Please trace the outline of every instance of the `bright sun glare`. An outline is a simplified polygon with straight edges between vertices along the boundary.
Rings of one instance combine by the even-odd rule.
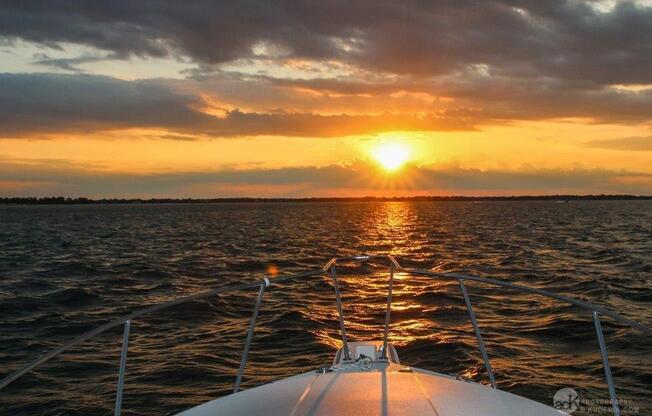
[[[372,150],[372,155],[383,168],[389,171],[393,171],[398,169],[408,161],[410,156],[408,147],[406,145],[399,143],[381,143]]]

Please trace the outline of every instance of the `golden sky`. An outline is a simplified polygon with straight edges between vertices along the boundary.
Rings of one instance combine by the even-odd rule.
[[[19,3],[0,9],[0,80],[0,196],[163,197],[469,195],[499,195],[585,193],[652,194],[652,6],[646,1],[570,1],[484,2],[422,3],[381,1],[349,3],[240,3],[220,2],[185,5],[176,2],[103,4],[70,2],[68,9]]]

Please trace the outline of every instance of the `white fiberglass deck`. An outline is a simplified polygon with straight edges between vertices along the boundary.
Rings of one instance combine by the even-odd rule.
[[[227,396],[201,405],[183,412],[177,416],[210,416],[233,415],[268,416],[323,416],[328,415],[349,416],[402,415],[409,416],[426,415],[449,416],[557,416],[566,414],[551,407],[505,392],[479,384],[458,380],[452,377],[405,366],[384,360],[376,360],[365,365],[357,363],[344,363],[332,367],[327,371],[313,371]],[[364,345],[378,345],[378,343],[356,343],[352,350]]]
[[[360,370],[324,373],[310,372],[227,396],[182,412],[179,416],[213,416],[230,415],[275,416],[279,415],[306,416],[338,415],[343,416],[407,415],[474,416],[557,416],[566,414],[553,408],[515,395],[478,384],[457,380],[451,377],[412,368],[392,364],[386,369],[377,368],[365,371]]]

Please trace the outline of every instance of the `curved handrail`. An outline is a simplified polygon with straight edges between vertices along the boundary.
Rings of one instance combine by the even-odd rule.
[[[603,307],[542,289],[529,287],[495,279],[456,273],[445,273],[415,268],[405,268],[391,255],[362,255],[332,258],[322,268],[295,274],[279,276],[271,279],[266,278],[262,285],[276,284],[289,280],[326,274],[330,274],[335,286],[343,340],[346,346],[346,338],[343,315],[335,271],[338,262],[365,262],[377,260],[385,260],[389,262],[390,270],[390,283],[384,335],[386,343],[391,307],[391,282],[395,271],[412,275],[428,277],[432,279],[452,279],[458,281],[465,299],[467,309],[471,318],[492,384],[495,389],[495,382],[479,329],[477,325],[468,294],[463,282],[467,280],[489,284],[555,299],[591,311],[598,336],[615,413],[619,414],[615,400],[615,394],[599,319],[599,313],[621,322],[647,335],[652,335],[652,329],[644,325]],[[192,301],[226,293],[250,289],[261,286],[261,282],[251,282],[214,289],[178,298],[141,309],[97,327],[52,350],[0,380],[0,390],[12,383],[32,370],[82,342],[125,323],[126,328],[122,354],[126,354],[126,342],[128,338],[128,327],[133,319]],[[251,337],[257,314],[256,310],[249,329],[248,340]],[[238,379],[246,364],[246,358],[243,358]],[[258,308],[263,291],[261,289],[257,303]],[[247,344],[243,356],[245,357],[248,350]],[[116,414],[120,414],[118,408]]]

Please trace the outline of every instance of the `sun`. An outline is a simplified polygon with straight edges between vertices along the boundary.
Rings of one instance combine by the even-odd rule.
[[[373,157],[385,170],[394,171],[403,166],[410,158],[409,148],[405,144],[399,143],[381,143],[373,149],[371,153]]]

